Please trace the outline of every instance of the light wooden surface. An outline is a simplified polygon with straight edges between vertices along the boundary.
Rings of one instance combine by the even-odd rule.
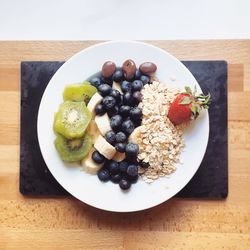
[[[20,70],[20,60],[65,60],[78,51],[96,42],[85,42],[0,42],[0,249],[250,249],[250,114],[249,110],[250,100],[250,40],[220,41],[160,41],[151,43],[168,51],[180,59],[186,60],[199,59],[226,60],[229,64],[229,193],[228,199],[215,201],[205,200],[173,199],[153,209],[141,212],[120,214],[101,211],[88,206],[72,198],[25,198],[19,192],[19,160]]]

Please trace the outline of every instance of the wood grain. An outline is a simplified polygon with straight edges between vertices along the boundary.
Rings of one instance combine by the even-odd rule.
[[[250,103],[250,40],[217,40],[212,41],[148,41],[171,53],[182,60],[227,60],[229,67],[229,183],[229,197],[225,200],[217,200],[173,199],[152,209],[140,212],[119,214],[98,210],[82,203],[73,198],[24,197],[18,192],[19,180],[19,158],[20,74],[20,60],[65,60],[78,51],[97,42],[94,41],[82,42],[58,41],[0,42],[0,249],[145,249],[250,249],[250,166],[250,114],[248,110]]]

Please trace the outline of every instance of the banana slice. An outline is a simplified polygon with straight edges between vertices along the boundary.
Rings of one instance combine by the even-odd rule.
[[[125,159],[125,153],[116,152],[113,158],[113,160],[116,160],[114,161],[120,162]]]
[[[93,137],[93,142],[95,142],[97,138],[100,134],[100,132],[96,124],[95,120],[91,120],[86,131]]]
[[[112,130],[112,129],[110,125],[110,120],[107,114],[107,113],[101,116],[96,116],[95,119],[96,124],[100,132],[104,137],[105,135],[108,131]]]
[[[81,162],[81,164],[83,168],[83,170],[90,174],[96,174],[101,168],[103,164],[99,164],[95,163],[92,159],[92,153],[96,150],[94,149],[95,148],[91,149],[89,153]]]
[[[100,135],[99,135],[96,141],[95,142],[94,146],[96,149],[97,150],[105,157],[110,160],[111,159],[112,159],[116,152],[116,150],[111,144],[107,142],[105,138]]]
[[[138,143],[138,139],[141,137],[141,133],[140,132],[141,126],[140,126],[136,128],[135,129],[131,134],[128,139],[130,143],[131,142]]]
[[[97,91],[91,98],[87,106],[87,108],[88,108],[90,112],[94,112],[96,105],[99,104],[102,100],[103,98]]]
[[[121,89],[120,84],[114,81],[113,82],[113,86],[112,87],[117,90],[122,94],[122,90]]]

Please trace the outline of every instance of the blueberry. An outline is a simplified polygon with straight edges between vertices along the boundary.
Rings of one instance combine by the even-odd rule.
[[[116,141],[117,143],[124,142],[128,139],[127,138],[126,134],[122,132],[118,132],[116,135]]]
[[[111,175],[110,179],[112,182],[117,184],[118,183],[119,183],[122,178],[122,174],[120,173],[116,173],[118,174]]]
[[[127,172],[128,164],[129,166],[128,162],[123,160],[123,162],[122,160],[119,164],[119,168],[120,172],[125,173]]]
[[[116,104],[113,108],[107,111],[108,116],[111,117],[117,115],[119,112],[119,108]]]
[[[121,100],[117,101],[118,108],[119,107],[123,105],[123,95],[120,95],[120,99]]]
[[[136,154],[136,156],[130,155],[126,155],[125,159],[124,160],[128,162],[130,165],[131,163],[134,164],[138,165],[137,156]]]
[[[122,123],[122,130],[125,134],[129,135],[133,132],[135,127],[133,122],[129,119],[125,121]]]
[[[107,167],[108,165],[108,169],[111,175],[112,175],[116,174],[120,172],[119,167],[119,166],[118,162],[117,162],[113,160],[111,160],[110,162],[109,160]]]
[[[103,76],[102,75],[100,79],[102,84],[106,84],[112,87],[113,81],[112,82],[112,77],[108,78],[106,78]]]
[[[133,96],[133,101],[135,105],[138,105],[142,100],[142,95],[140,91],[136,91],[135,93],[134,91],[132,98]]]
[[[114,145],[116,141],[116,136],[115,131],[114,133],[111,129],[111,131],[109,131],[105,134],[105,138],[107,141],[108,142],[112,145]]]
[[[106,182],[110,179],[110,175],[109,171],[105,168],[103,168],[99,170],[97,174],[99,179],[100,180],[104,182]]]
[[[126,81],[125,79],[123,82],[122,80],[121,87],[121,88],[124,93],[132,91],[131,90],[131,82]]]
[[[137,181],[139,177],[138,175],[134,176],[127,175],[125,178],[126,179],[132,184],[135,184]]]
[[[110,93],[111,89],[111,88],[108,84],[104,83],[104,84],[99,85],[98,90],[102,96],[106,96]]]
[[[123,121],[121,116],[119,115],[114,115],[116,116],[112,116],[110,120],[110,124],[112,129],[115,131],[119,131],[120,128],[122,124],[122,120]]]
[[[121,69],[117,69],[113,75],[113,81],[117,82],[121,82],[123,79],[123,73]]]
[[[145,75],[141,75],[140,80],[142,81],[143,85],[145,85],[149,83],[150,82],[150,78],[149,77]]]
[[[92,154],[92,160],[97,163],[100,164],[104,163],[105,159],[105,157],[97,151],[94,151]]]
[[[97,88],[98,88],[101,83],[101,81],[99,77],[95,77],[91,79],[90,80],[91,85]]]
[[[139,148],[138,144],[137,144],[130,142],[126,145],[125,153],[126,151],[126,156],[130,157],[134,157],[138,155],[137,154],[139,153]]]
[[[133,121],[137,121],[141,119],[142,117],[142,112],[141,108],[137,107],[133,107],[130,111],[130,116]]]
[[[144,168],[148,168],[149,167],[149,163],[148,162],[140,161],[139,163],[140,167]]]
[[[138,80],[139,80],[142,74],[140,70],[138,68],[135,73],[135,79]]]
[[[127,173],[128,175],[133,177],[138,176],[138,166],[134,164],[130,164],[127,169]]]
[[[95,111],[96,115],[100,115],[100,116],[104,114],[105,114],[106,111],[103,105],[102,104],[98,104],[97,106],[96,104]]]
[[[141,126],[142,119],[141,121],[141,119],[139,120],[134,121],[134,126],[137,127]]]
[[[106,160],[104,163],[103,167],[101,168],[103,169],[107,169],[109,172],[109,164],[110,160]]]
[[[141,80],[137,80],[133,81],[131,85],[132,91],[139,91],[143,88],[143,84]]]
[[[113,109],[116,103],[116,101],[114,97],[112,96],[106,96],[104,97],[102,102],[104,106],[107,111]]]
[[[130,106],[124,105],[122,105],[119,110],[119,114],[124,118],[129,116],[130,110],[131,109]]]
[[[115,146],[116,151],[123,153],[124,153],[126,148],[126,144],[124,143],[116,143]]]
[[[134,104],[134,100],[133,96],[131,92],[126,92],[123,96],[123,103],[126,105],[133,106]]]
[[[121,95],[119,91],[115,89],[111,89],[110,93],[108,94],[113,97],[114,97],[117,102],[119,103],[121,100]]]
[[[120,188],[124,190],[126,190],[130,188],[131,187],[131,183],[127,180],[125,179],[121,179],[119,183]]]

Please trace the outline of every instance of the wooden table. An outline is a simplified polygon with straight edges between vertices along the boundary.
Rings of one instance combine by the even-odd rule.
[[[249,110],[250,100],[250,40],[222,40],[220,41],[167,41],[149,42],[168,51],[180,59],[185,60],[197,59],[202,60],[226,60],[229,64],[229,197],[225,200],[207,200],[173,199],[150,210],[140,212],[120,214],[107,212],[95,209],[72,198],[41,198],[37,197],[27,198],[22,196],[19,192],[19,163],[20,67],[20,60],[66,60],[76,52],[95,43],[94,41],[84,42],[49,42],[45,41],[17,42],[0,42],[0,249],[89,249],[233,249],[250,249],[250,114]]]

